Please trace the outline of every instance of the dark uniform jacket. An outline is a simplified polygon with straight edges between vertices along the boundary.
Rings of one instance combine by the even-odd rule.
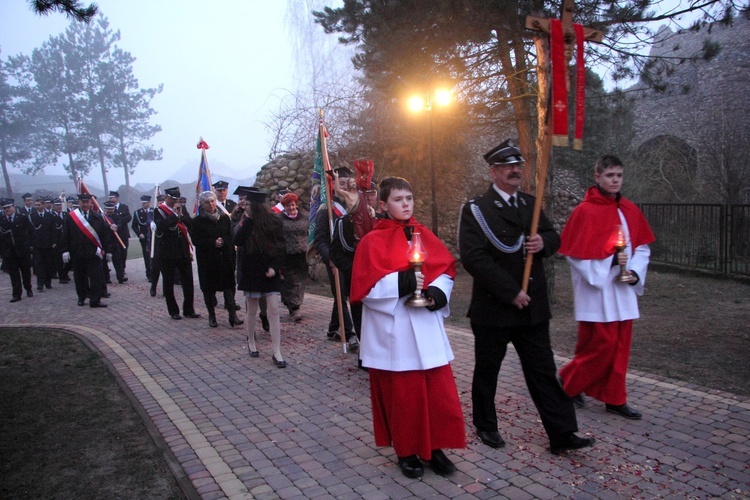
[[[34,230],[32,245],[34,248],[45,249],[52,248],[55,243],[55,217],[50,212],[44,211],[40,214],[37,210],[32,210],[32,211],[29,217]]]
[[[33,233],[33,228],[27,215],[21,215],[15,213],[12,221],[3,214],[0,214],[0,255],[4,259],[9,259],[14,252],[18,258],[28,257],[31,252]]]
[[[52,211],[54,222],[54,242],[57,246],[59,248],[62,238],[63,230],[63,226],[68,214],[65,212],[59,212]]]
[[[191,259],[191,255],[188,238],[188,235],[183,233],[182,229],[178,226],[178,222],[182,222],[189,231],[191,226],[192,219],[186,215],[179,215],[175,210],[170,216],[159,207],[154,212],[154,221],[156,225],[156,234],[155,253],[159,259]]]
[[[136,237],[144,236],[147,242],[151,240],[151,229],[150,224],[153,220],[154,210],[150,207],[146,209],[141,208],[135,211],[131,226]]]
[[[63,232],[61,244],[63,252],[70,252],[71,260],[87,260],[99,258],[96,253],[97,247],[81,230],[69,215],[65,221],[63,227]],[[101,215],[93,211],[89,211],[89,218],[88,223],[96,232],[103,247],[103,252],[110,253],[112,248],[112,231]]]
[[[462,265],[473,277],[472,297],[468,315],[472,323],[483,326],[502,327],[537,324],[551,318],[543,259],[553,255],[560,246],[560,239],[551,222],[542,214],[540,218],[538,230],[544,241],[544,249],[534,255],[528,294],[531,299],[529,306],[521,310],[510,304],[521,290],[525,258],[523,247],[511,252],[522,234],[529,235],[533,213],[535,197],[518,191],[518,208],[510,207],[491,185],[486,193],[469,201],[462,206],[459,229],[459,247]],[[483,228],[495,236],[489,238]]]
[[[115,212],[118,216],[117,221],[118,228],[117,232],[127,249],[129,243],[130,233],[129,224],[132,220],[132,216],[127,205],[120,203],[115,207]]]
[[[223,204],[230,216],[232,214],[238,203],[230,199],[226,199]],[[217,199],[217,205],[222,203],[220,203]]]

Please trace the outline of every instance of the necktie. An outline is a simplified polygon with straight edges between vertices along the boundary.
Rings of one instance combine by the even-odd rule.
[[[508,202],[511,207],[516,207],[515,201],[515,197],[514,196],[510,196]]]
[[[84,213],[84,217],[88,222],[89,218],[88,212],[86,212]]]

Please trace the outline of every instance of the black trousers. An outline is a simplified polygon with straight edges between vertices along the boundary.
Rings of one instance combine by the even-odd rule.
[[[143,256],[147,279],[151,280],[151,257],[150,252],[151,248],[150,241],[146,237],[138,240],[141,246]]]
[[[105,282],[103,261],[96,257],[89,259],[73,259],[73,274],[76,291],[79,301],[83,301],[88,296],[90,299],[90,303],[98,303],[105,292]]]
[[[194,289],[192,267],[192,262],[188,259],[165,259],[163,258],[159,260],[160,271],[163,277],[163,293],[166,300],[168,311],[170,316],[179,314],[180,310],[175,298],[174,289],[176,272],[179,272],[181,279],[181,284],[183,292],[183,315],[194,314]]]
[[[20,257],[15,253],[15,249],[11,249],[9,255],[3,259],[4,271],[8,273],[10,277],[12,290],[12,295],[14,298],[21,297],[24,288],[27,292],[32,290],[31,279],[31,257],[28,253]]]
[[[52,278],[55,273],[55,248],[34,248],[33,252],[34,264],[34,268],[37,278],[37,286],[41,287],[45,285],[50,285]]]
[[[472,385],[473,423],[479,431],[489,432],[498,430],[498,421],[494,402],[497,386],[498,375],[507,350],[508,343],[512,342],[519,356],[527,388],[538,411],[547,434],[552,442],[561,439],[565,434],[578,431],[574,404],[561,387],[556,377],[557,370],[555,365],[549,337],[549,321],[534,325],[502,328],[471,325],[475,340],[475,365]]]
[[[118,243],[112,254],[112,263],[116,274],[116,278],[120,281],[124,278],[125,272],[126,263],[127,255],[127,248],[122,248]]]
[[[348,306],[348,300],[349,286],[344,273],[339,271],[339,278],[342,297],[342,303],[345,332],[347,340],[354,333],[352,320]],[[328,330],[330,332],[334,331],[338,332],[340,328],[338,309],[338,305],[335,299],[336,295],[335,282],[333,271],[326,264],[326,269],[328,274],[331,290],[334,300]],[[361,316],[360,323],[361,325]]]

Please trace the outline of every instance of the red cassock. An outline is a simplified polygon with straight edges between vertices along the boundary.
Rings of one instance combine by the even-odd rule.
[[[560,374],[565,392],[571,396],[584,393],[610,405],[621,405],[627,403],[626,376],[630,353],[633,323],[632,319],[605,322],[578,321],[578,339],[574,359],[560,370]],[[622,224],[618,211],[624,215],[630,239],[630,244],[633,250],[656,240],[644,216],[635,204],[624,198],[616,199],[602,194],[594,185],[587,192],[583,202],[573,212],[561,235],[560,253],[574,259],[587,260],[611,260],[616,251],[612,239],[613,229]],[[629,286],[622,284],[612,282],[605,283],[604,287]],[[592,300],[587,298],[576,296],[576,300]]]
[[[399,457],[417,455],[426,460],[430,459],[432,451],[436,449],[465,447],[465,426],[458,394],[450,363],[430,368],[395,371],[370,368],[371,397],[375,440],[377,446],[392,446]],[[404,233],[405,224],[389,219],[376,221],[374,229],[363,238],[356,250],[351,292],[351,301],[363,301],[379,281],[393,272],[409,270],[407,254],[409,244]],[[455,278],[455,259],[435,235],[413,219],[407,223],[416,232],[420,232],[428,257],[422,268],[426,285],[445,274]],[[391,297],[395,305],[393,317],[396,322],[409,321],[410,308],[403,305],[404,298]],[[382,335],[377,326],[369,329],[367,298],[364,302],[364,314],[361,349],[367,348],[367,335]],[[442,320],[442,311],[429,312]],[[438,344],[441,333],[436,331],[434,335]],[[391,353],[397,357],[400,351],[396,348]]]

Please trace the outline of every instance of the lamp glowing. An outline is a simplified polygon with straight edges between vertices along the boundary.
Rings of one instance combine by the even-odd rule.
[[[618,225],[613,232],[611,244],[612,244],[619,254],[623,252],[627,246],[628,242],[621,225]],[[625,265],[620,265],[620,272],[616,279],[618,282],[630,282],[631,276],[627,271]]]
[[[425,100],[420,96],[414,96],[408,99],[408,106],[411,111],[415,112],[419,112],[425,110]]]
[[[407,253],[407,258],[411,266],[416,272],[420,272],[421,268],[427,257],[427,252],[421,239],[421,234],[418,232],[413,232],[410,247]],[[422,290],[415,290],[412,296],[407,299],[405,305],[412,307],[425,307],[429,305],[429,301],[422,294]]]

